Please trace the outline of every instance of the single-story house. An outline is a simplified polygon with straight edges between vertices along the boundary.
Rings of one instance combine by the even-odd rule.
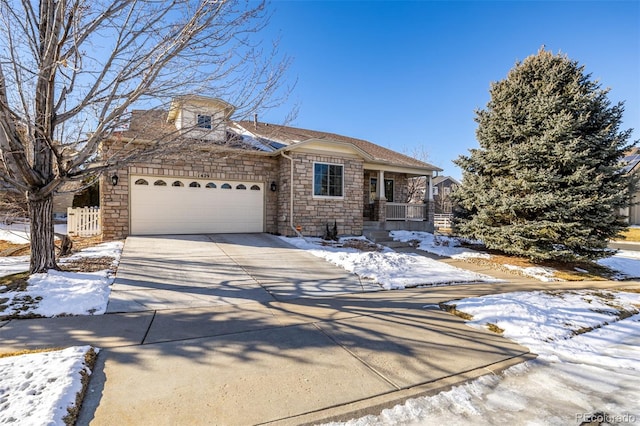
[[[136,160],[101,178],[100,195],[103,238],[122,238],[128,235],[265,232],[290,236],[300,233],[306,236],[323,236],[328,223],[332,228],[336,224],[339,235],[361,235],[367,226],[379,229],[399,229],[398,221],[411,221],[412,228],[433,229],[433,202],[430,189],[420,203],[406,204],[407,179],[422,176],[430,183],[439,168],[364,140],[328,133],[260,122],[232,120],[233,106],[221,100],[198,96],[174,98],[169,111],[133,111],[128,128],[118,132],[102,143],[101,156],[105,163],[117,153],[132,151],[170,135],[177,135],[181,141],[178,148]]]

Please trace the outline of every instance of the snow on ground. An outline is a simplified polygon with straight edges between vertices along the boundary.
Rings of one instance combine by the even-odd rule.
[[[617,279],[621,279],[636,278],[640,277],[640,252],[627,250],[619,250],[617,254],[611,257],[599,260],[598,263],[611,269],[618,272]]]
[[[556,271],[554,268],[546,267],[523,267],[509,264],[505,264],[504,267],[510,270],[519,272],[526,276],[534,278],[544,282],[548,282],[559,281],[559,279],[554,277]]]
[[[14,291],[2,293],[2,298],[8,298],[3,304],[10,306],[1,314],[10,315],[18,312],[22,315],[37,314],[47,317],[51,317],[65,314],[70,315],[97,315],[105,312],[113,278],[108,270],[89,273],[77,272],[66,272],[51,270],[46,273],[30,275],[26,291]],[[117,265],[123,245],[123,242],[107,242],[83,250],[67,258],[61,259],[59,263],[63,265],[66,262],[83,258],[114,257],[114,264]],[[11,258],[0,258],[0,276],[10,275],[12,273],[25,271],[25,269],[15,270],[20,268],[25,261],[24,257],[18,257],[14,264],[5,262]],[[38,301],[34,304],[30,304],[29,309],[16,311],[22,305],[18,301],[27,299]],[[28,270],[28,256],[25,263]],[[15,307],[10,307],[13,302]]]
[[[30,262],[29,256],[13,256],[9,257],[0,257],[0,277],[1,277],[18,273],[28,271]]]
[[[405,425],[450,424],[460,425],[501,424],[554,425],[579,424],[592,418],[619,425],[634,424],[640,421],[640,317],[640,293],[582,290],[581,291],[525,292],[493,295],[451,302],[457,309],[474,316],[468,324],[475,327],[484,327],[489,323],[495,324],[504,330],[504,336],[526,346],[539,355],[537,359],[514,366],[497,375],[487,375],[431,397],[418,398],[384,411],[378,416],[368,416],[339,424],[350,425]]]
[[[487,253],[481,252],[460,246],[462,241],[458,238],[450,237],[439,235],[435,235],[431,233],[414,231],[391,231],[390,235],[394,240],[403,242],[418,241],[417,249],[421,250],[441,256],[462,259],[472,257],[488,258],[491,256]]]
[[[0,424],[41,425],[65,425],[63,418],[68,414],[67,409],[75,405],[76,395],[81,389],[81,371],[90,372],[83,362],[90,346],[68,348],[64,350],[0,358]],[[52,271],[45,274],[34,274],[29,278],[27,290],[23,292],[6,292],[0,294],[7,309],[1,313],[5,315],[14,313],[13,308],[21,305],[20,301],[29,300],[38,302],[28,304],[29,309],[20,312],[21,315],[35,314],[50,317],[67,314],[74,315],[99,315],[105,312],[113,278],[107,270],[90,273]],[[83,258],[114,257],[114,267],[119,261],[123,245],[121,242],[107,242],[81,251],[69,257],[60,260],[59,264]],[[28,270],[29,257],[0,258],[0,276]]]
[[[436,235],[426,232],[410,231],[391,231],[390,234],[395,240],[404,242],[417,241],[417,249],[441,256],[462,259],[474,257],[488,259],[492,257],[487,253],[461,247],[461,241],[465,241],[458,238]],[[640,251],[619,250],[614,256],[600,260],[596,263],[618,272],[614,279],[621,279],[640,278]],[[545,282],[560,280],[554,277],[555,269],[548,267],[527,267],[505,264],[506,268]]]
[[[123,244],[120,242],[108,242],[91,247],[85,249],[75,254],[58,260],[58,264],[63,265],[67,262],[77,260],[83,258],[114,257],[114,266],[118,265]],[[24,272],[29,270],[29,256],[11,256],[9,257],[0,257],[0,277],[17,273]]]
[[[477,258],[490,259],[491,257],[488,253],[470,249],[461,246],[462,242],[467,240],[457,238],[431,234],[431,233],[415,231],[391,231],[390,234],[395,240],[405,242],[416,241],[418,249],[441,256],[459,259]],[[523,267],[506,264],[506,268],[541,281],[549,282],[559,280],[554,275],[555,269],[546,267]]]
[[[285,241],[309,252],[361,277],[373,280],[385,289],[399,289],[427,285],[440,285],[456,283],[481,282],[496,282],[500,280],[487,276],[458,268],[415,254],[398,253],[388,249],[381,251],[363,251],[353,248],[342,247],[338,244],[334,246],[322,244],[322,240],[318,238],[292,238],[282,237]],[[347,239],[341,239],[342,244]]]
[[[90,370],[85,365],[85,355],[92,347],[82,346],[55,351],[0,358],[0,424],[65,426],[63,419],[68,413],[67,409],[75,406],[77,393],[82,390],[81,371],[91,374]]]
[[[24,244],[29,242],[30,228],[30,224],[27,222],[20,222],[18,223],[14,223],[10,225],[6,224],[0,224],[0,240],[7,241],[16,244]],[[67,234],[67,224],[56,224],[54,227],[54,232],[62,234]]]

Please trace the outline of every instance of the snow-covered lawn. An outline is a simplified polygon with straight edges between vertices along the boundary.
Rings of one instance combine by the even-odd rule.
[[[619,250],[615,256],[599,260],[598,263],[611,269],[618,272],[617,279],[640,278],[640,252],[636,251],[623,250]]]
[[[29,223],[15,223],[10,225],[4,224],[0,224],[0,241],[6,241],[15,244],[25,244],[29,243],[29,239],[30,227]],[[0,277],[26,271],[29,269],[29,256],[13,256],[11,257],[0,257]],[[54,229],[55,233],[67,234],[67,224],[55,224]]]
[[[408,231],[391,231],[390,235],[396,240],[405,242],[416,241],[418,249],[441,256],[460,259],[477,258],[491,259],[488,253],[478,251],[467,248],[461,246],[461,240],[457,238],[431,234],[426,232]],[[615,279],[623,279],[640,278],[640,252],[620,250],[614,256],[600,260],[596,262],[617,272]],[[505,268],[545,282],[560,280],[554,276],[556,270],[549,267],[527,267],[505,264]]]
[[[484,258],[488,258],[491,256],[487,253],[481,252],[467,248],[461,246],[461,239],[439,235],[435,235],[427,232],[409,231],[391,231],[390,236],[395,240],[405,242],[416,241],[418,249],[441,256],[461,259],[473,257]]]
[[[19,355],[0,358],[0,425],[65,425],[64,418],[69,414],[68,409],[76,407],[76,396],[82,389],[82,372],[90,376],[91,372],[85,363],[85,356],[92,348],[88,346],[78,346],[56,351]]]
[[[640,420],[640,316],[640,294],[619,292],[583,290],[585,291],[527,292],[494,295],[452,302],[456,309],[474,316],[468,324],[474,327],[485,327],[488,322],[504,329],[504,336],[526,346],[539,355],[537,359],[514,366],[497,375],[487,375],[431,397],[418,398],[384,411],[378,416],[369,416],[334,425],[421,425],[440,424],[463,425],[493,424],[526,425],[557,425],[580,424],[594,418],[613,424],[637,424]]]
[[[29,242],[30,228],[30,224],[28,223],[15,223],[10,225],[4,224],[0,224],[0,240],[10,242],[16,244],[24,244]],[[57,224],[53,226],[56,233],[67,234],[67,224]]]
[[[363,278],[370,279],[379,284],[383,289],[401,289],[407,287],[475,282],[496,282],[500,280],[489,276],[457,268],[419,255],[399,253],[387,248],[381,251],[361,251],[355,248],[342,247],[346,240],[358,239],[367,242],[365,238],[344,238],[336,245],[325,245],[320,238],[283,238],[285,241],[316,256],[341,267],[348,271],[356,274]]]
[[[65,272],[52,270],[47,273],[31,275],[28,281],[28,288],[24,291],[12,291],[1,293],[2,298],[8,300],[1,304],[9,307],[0,315],[10,315],[18,313],[22,316],[33,314],[49,317],[61,315],[92,315],[105,313],[111,284],[114,278],[109,270],[94,272]],[[119,260],[123,244],[119,242],[107,242],[81,251],[67,258],[61,259],[59,263],[63,265],[68,262],[84,258],[113,257],[115,266]],[[1,258],[0,269],[0,277],[13,273],[26,271],[22,268],[25,261],[22,257]],[[22,305],[18,300],[31,300],[37,303],[29,303],[28,310],[19,309]],[[25,264],[28,270],[28,257]]]
[[[0,424],[41,425],[65,425],[63,419],[68,413],[67,409],[75,406],[77,393],[81,390],[81,371],[91,374],[85,363],[85,354],[90,350],[89,346],[68,348],[64,350],[0,358]],[[19,301],[29,300],[26,310],[21,310],[20,315],[36,314],[47,317],[62,315],[99,315],[105,312],[113,276],[108,270],[89,273],[83,272],[64,272],[52,270],[45,274],[34,274],[29,278],[26,291],[12,291],[0,293],[0,299],[5,299],[2,304],[7,307],[1,315],[14,315],[16,307],[24,305]],[[123,246],[122,242],[108,242],[85,249],[58,262],[62,265],[74,261],[90,258],[110,257],[114,259],[112,267],[117,266]],[[0,277],[27,270],[29,262],[28,257],[0,257]]]

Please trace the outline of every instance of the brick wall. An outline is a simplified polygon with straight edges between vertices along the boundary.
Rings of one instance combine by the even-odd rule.
[[[176,153],[132,164],[116,171],[119,181],[117,187],[111,184],[112,172],[101,178],[100,193],[103,239],[117,239],[126,237],[129,233],[129,175],[140,175],[167,176],[256,181],[264,182],[266,191],[265,210],[265,231],[290,236],[295,234],[290,225],[290,161],[282,156],[272,157],[244,152],[232,155],[206,150],[195,150],[191,152]],[[364,185],[363,160],[354,157],[293,152],[289,154],[294,158],[294,226],[300,225],[305,236],[323,236],[327,222],[332,226],[335,220],[340,235],[358,235],[362,233],[363,217],[362,189]],[[313,162],[340,164],[344,166],[344,195],[340,198],[323,198],[313,197]],[[117,150],[122,142],[112,141],[110,149]],[[277,183],[277,192],[272,192],[269,188],[272,181]]]
[[[363,206],[362,199],[363,177],[363,160],[356,158],[343,156],[293,152],[289,154],[293,159],[294,175],[293,181],[294,203],[293,221],[295,226],[301,226],[304,236],[323,236],[328,222],[331,228],[336,221],[339,235],[361,235],[363,223]],[[313,180],[314,162],[344,165],[344,190],[343,197],[337,198],[322,198],[313,196]],[[294,234],[290,227],[289,208],[290,180],[290,160],[281,157],[280,168],[280,184],[278,205],[281,213],[280,220],[286,215],[288,220],[279,222],[278,230],[281,234],[290,236]]]
[[[251,155],[245,152],[241,154],[216,152],[211,150],[195,150],[190,152],[176,153],[162,156],[142,162],[133,163],[126,167],[116,171],[119,178],[117,187],[111,184],[111,177],[114,172],[109,173],[101,178],[100,193],[100,200],[102,216],[103,239],[117,239],[126,237],[129,233],[129,175],[139,175],[168,176],[219,179],[257,181],[265,183],[265,232],[277,233],[277,205],[276,200],[277,194],[269,190],[271,181],[278,181],[279,170],[278,165],[278,159],[261,155]],[[120,142],[113,142],[110,147],[115,150]]]

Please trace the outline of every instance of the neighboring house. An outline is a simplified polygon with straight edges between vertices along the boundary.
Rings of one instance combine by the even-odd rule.
[[[627,217],[629,225],[640,225],[640,186],[639,189],[633,194],[630,206],[624,209],[621,209],[620,214]],[[627,152],[625,157],[621,160],[625,164],[623,169],[625,173],[632,174],[638,173],[640,170],[640,148],[633,148],[631,151]]]
[[[435,214],[451,214],[453,211],[453,204],[451,196],[452,192],[461,184],[455,179],[448,176],[438,176],[433,179],[433,195]]]
[[[406,195],[408,178],[423,176],[428,182],[439,168],[366,141],[329,133],[250,121],[232,121],[233,106],[221,100],[195,96],[184,96],[173,101],[170,112],[148,111],[133,111],[129,127],[103,143],[101,154],[105,162],[111,153],[163,139],[169,134],[181,134],[181,148],[133,163],[101,179],[100,199],[104,239],[122,238],[128,235],[263,232],[292,236],[298,231],[307,236],[323,236],[327,226],[336,223],[340,235],[361,235],[366,224],[385,229],[391,220],[410,220],[421,223],[423,229],[433,229],[433,202],[429,198],[414,211],[407,213]],[[224,125],[212,125],[219,120]]]

